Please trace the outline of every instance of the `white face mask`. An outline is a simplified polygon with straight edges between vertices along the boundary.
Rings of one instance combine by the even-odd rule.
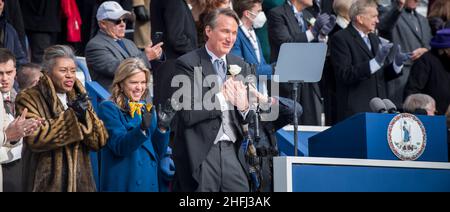
[[[258,13],[253,21],[253,26],[255,29],[262,28],[267,20],[267,19],[264,12],[263,13],[262,11]],[[254,15],[254,14],[250,12],[250,13]]]

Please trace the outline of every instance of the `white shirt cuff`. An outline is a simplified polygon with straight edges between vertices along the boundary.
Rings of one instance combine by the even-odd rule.
[[[375,59],[371,59],[373,60],[370,60],[370,68],[371,74],[373,74],[377,72],[381,67]]]
[[[312,30],[307,30],[306,33],[307,38],[308,42],[310,42],[314,40],[314,36],[312,32],[310,31]]]
[[[328,36],[319,35],[318,37],[318,41],[322,43],[327,43],[328,39]]]
[[[234,108],[234,106],[230,103],[226,101],[224,96],[222,92],[218,92],[217,94],[216,92],[216,96],[219,102],[220,106],[221,113],[222,112],[229,110],[230,108]],[[239,111],[239,112],[244,119],[245,119],[249,111],[248,108],[245,112]]]
[[[396,65],[394,61],[393,65],[394,71],[398,74],[402,71],[403,65],[399,66]]]

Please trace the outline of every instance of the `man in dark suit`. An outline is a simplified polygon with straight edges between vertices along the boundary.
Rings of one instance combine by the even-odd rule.
[[[337,106],[338,121],[360,112],[370,112],[369,101],[374,97],[387,98],[386,82],[399,76],[404,63],[410,56],[400,52],[400,48],[396,47],[394,62],[387,62],[386,59],[392,48],[392,44],[388,43],[381,43],[380,38],[374,33],[378,20],[378,14],[376,2],[373,0],[359,0],[354,2],[350,9],[350,13],[351,23],[347,28],[338,32],[332,37],[331,42],[330,53],[331,63],[336,76]]]
[[[175,68],[175,61],[178,57],[187,53],[197,48],[197,32],[194,19],[186,1],[182,0],[152,0],[150,4],[151,26],[152,39],[161,39],[164,43],[163,49],[167,60],[159,68],[154,74],[155,83],[154,94],[154,103],[164,102],[164,100],[170,97],[174,91],[167,86],[175,75],[177,75],[177,71]],[[158,38],[157,34],[162,35]]]
[[[268,15],[269,40],[271,49],[271,62],[276,62],[279,54],[280,48],[283,43],[297,43],[320,42],[326,42],[328,33],[332,30],[335,24],[335,17],[325,13],[321,14],[316,18],[306,9],[313,6],[313,0],[288,0],[284,5],[271,9]],[[304,83],[300,88],[300,93],[296,102],[300,102],[303,106],[304,111],[303,115],[299,121],[300,124],[307,125],[321,125],[321,120],[322,104],[320,91],[318,83]],[[290,98],[292,98],[292,87],[286,83],[280,83],[280,96]],[[314,19],[317,19],[313,25]]]
[[[332,7],[333,5],[333,0],[313,0],[313,6],[306,9],[311,13],[312,13],[314,17],[316,17],[320,14],[322,13],[333,14],[334,12]]]
[[[185,0],[153,0],[150,4],[152,37],[155,37],[155,33],[159,32],[163,32],[164,49],[167,59],[176,59],[180,56],[197,48],[197,33],[194,18]]]
[[[132,19],[132,16],[130,12],[123,9],[117,2],[111,1],[106,1],[100,5],[97,11],[97,19],[100,30],[95,37],[90,40],[86,46],[85,54],[88,67],[93,79],[99,82],[104,88],[108,90],[112,83],[115,72],[121,61],[122,61],[130,57],[139,57],[146,63],[147,68],[156,68],[158,62],[162,54],[162,43],[159,43],[153,46],[149,45],[145,47],[144,51],[139,50],[136,45],[132,41],[125,38],[126,20]],[[150,65],[150,61],[155,62]]]
[[[249,109],[246,89],[242,82],[232,78],[226,79],[227,67],[241,67],[240,75],[245,76],[251,73],[249,66],[241,59],[229,53],[236,39],[239,20],[236,14],[230,8],[213,11],[205,17],[205,34],[208,38],[205,46],[182,56],[176,61],[176,68],[184,75],[189,77],[188,89],[183,88],[179,90],[190,95],[183,95],[183,108],[179,113],[180,118],[175,140],[173,151],[174,160],[176,168],[174,191],[220,191],[227,192],[232,191],[245,192],[249,191],[247,170],[243,152],[240,147],[243,140],[243,132],[241,126]]]

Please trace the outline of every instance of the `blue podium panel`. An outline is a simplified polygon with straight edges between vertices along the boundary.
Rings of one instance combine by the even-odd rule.
[[[281,156],[294,156],[294,143],[293,138],[294,134],[292,125],[289,125],[277,131],[276,135],[277,139],[278,147]],[[313,136],[329,128],[330,127],[310,126],[301,125],[298,129],[298,156],[309,156],[308,147],[308,139]]]
[[[356,159],[318,158],[304,157],[277,157],[274,162],[275,184],[275,191],[314,192],[321,192],[325,191],[338,192],[346,191],[355,192],[361,191],[382,192],[390,191],[394,192],[419,191],[450,191],[450,163],[444,163],[433,162],[399,161],[376,160]]]
[[[388,129],[390,121],[398,114],[359,113],[341,122],[329,129],[323,132],[309,138],[308,144],[309,156],[318,157],[329,157],[350,158],[371,159],[394,160],[399,160],[391,150],[388,143]],[[424,152],[417,160],[421,161],[448,162],[447,146],[446,121],[444,116],[417,116],[424,126],[426,135],[426,146]]]

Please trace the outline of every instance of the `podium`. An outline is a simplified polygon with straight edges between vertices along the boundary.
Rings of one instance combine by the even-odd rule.
[[[318,134],[309,138],[308,144],[310,157],[354,158],[363,159],[396,160],[400,160],[392,151],[388,143],[388,127],[390,122],[397,114],[361,113],[353,116]],[[426,146],[422,154],[416,161],[443,162],[448,162],[447,143],[447,136],[446,121],[444,116],[428,116],[418,115],[419,120],[423,123],[426,134]]]
[[[421,155],[414,161],[404,161],[399,159],[392,150],[388,142],[388,134],[392,135],[390,141],[398,142],[392,136],[393,128],[399,129],[396,114],[359,113],[319,133],[309,137],[304,157],[296,157],[286,156],[274,157],[274,190],[281,192],[321,192],[325,191],[340,192],[359,192],[363,191],[380,192],[450,192],[450,163],[448,163],[446,121],[444,116],[416,116],[424,126],[420,130],[426,137],[426,144]],[[411,137],[410,142],[418,143],[416,139],[417,128],[411,127],[408,134],[401,134],[402,139]],[[387,133],[390,128],[392,133]]]

